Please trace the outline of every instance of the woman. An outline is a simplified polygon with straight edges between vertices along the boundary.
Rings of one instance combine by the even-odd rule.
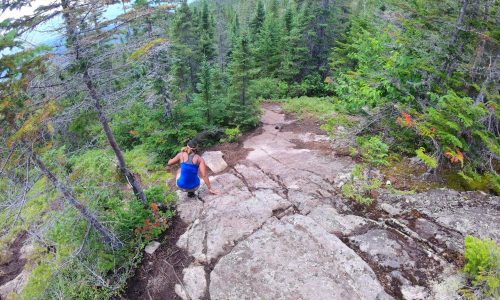
[[[188,193],[189,198],[195,196],[195,191],[200,187],[200,180],[197,173],[199,172],[208,189],[211,194],[219,194],[216,190],[212,189],[206,170],[206,165],[204,159],[200,156],[196,154],[197,146],[197,142],[193,140],[188,142],[187,146],[182,149],[182,151],[173,158],[168,161],[168,166],[174,165],[180,162],[180,167],[177,172],[176,181],[177,186],[182,190]]]

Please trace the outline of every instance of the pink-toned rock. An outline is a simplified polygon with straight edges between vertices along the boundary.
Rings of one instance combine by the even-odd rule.
[[[227,255],[220,259],[211,274],[211,282],[210,287],[211,299],[217,300],[248,299],[390,299],[377,279],[375,273],[358,255],[335,236],[329,233],[307,216],[293,215],[280,220],[274,219],[266,223],[261,229],[240,243]]]
[[[242,182],[239,178],[231,174],[223,174],[225,184],[231,183],[233,188],[229,191],[224,192],[218,196],[211,196],[205,199],[205,204],[203,212],[199,217],[178,240],[177,245],[186,250],[199,262],[206,263],[214,260],[224,254],[235,245],[236,242],[249,235],[262,225],[266,220],[272,217],[274,211],[284,210],[290,206],[290,203],[271,190],[259,190],[252,193]]]
[[[220,151],[213,151],[209,152],[205,152],[202,156],[205,161],[206,164],[210,170],[215,173],[219,173],[226,169],[228,165],[227,164],[223,158],[223,153]]]

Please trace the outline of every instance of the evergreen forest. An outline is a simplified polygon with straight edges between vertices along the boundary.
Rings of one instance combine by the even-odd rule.
[[[5,264],[15,243],[31,241],[30,256],[22,261],[22,269],[30,271],[21,290],[10,293],[8,299],[112,299],[123,294],[129,280],[144,258],[144,246],[168,234],[175,222],[177,195],[168,181],[175,176],[165,165],[192,139],[196,139],[203,150],[224,143],[234,143],[260,126],[262,104],[277,103],[290,113],[316,119],[325,133],[351,139],[335,154],[349,156],[367,168],[377,168],[396,177],[414,175],[405,162],[418,159],[422,168],[419,184],[405,189],[419,192],[433,186],[500,196],[500,2],[493,0],[240,0],[152,1],[53,0],[49,1],[4,0],[0,12],[19,12],[17,17],[0,18],[0,264]],[[492,257],[493,271],[469,278],[468,287],[471,292],[478,286],[486,289],[485,295],[500,295],[500,251],[493,241],[486,253]],[[387,183],[383,180],[362,188],[349,184],[341,188],[345,198],[362,206],[372,205],[371,191]],[[38,28],[51,23],[50,31],[57,36],[58,43],[28,43],[27,34],[44,34]],[[115,18],[105,16],[110,5],[124,8]],[[13,279],[4,277],[1,284]]]

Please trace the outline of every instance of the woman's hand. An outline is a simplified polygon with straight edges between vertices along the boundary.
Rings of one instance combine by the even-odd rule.
[[[211,188],[207,190],[210,192],[208,193],[215,195],[219,195],[220,193],[220,192]]]

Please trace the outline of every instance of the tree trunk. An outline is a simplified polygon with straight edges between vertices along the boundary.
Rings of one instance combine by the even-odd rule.
[[[497,78],[495,78],[497,75],[496,71],[496,67],[498,59],[498,55],[497,54],[490,64],[488,68],[488,73],[486,78],[481,86],[481,87],[480,91],[475,100],[475,104],[478,104],[484,102],[484,95],[487,88],[490,82],[496,82]],[[496,79],[494,80],[491,79]]]
[[[470,2],[470,0],[463,0],[463,4],[461,8],[457,22],[456,27],[451,40],[450,45],[453,46],[456,42],[458,38],[458,36],[461,30],[462,24],[463,26],[466,11],[468,6]]]
[[[78,201],[74,195],[73,191],[68,187],[59,181],[55,176],[45,165],[38,157],[35,152],[31,152],[31,156],[35,164],[56,189],[58,189],[66,200],[70,202],[96,231],[99,233],[101,238],[104,242],[112,247],[112,249],[117,249],[123,246],[123,243],[107,228],[102,224],[99,221],[83,204]]]
[[[490,0],[485,0],[484,6],[484,10],[483,21],[487,22],[489,17],[490,4]]]
[[[83,74],[84,80],[94,104],[94,108],[98,114],[100,122],[105,132],[108,141],[110,145],[113,150],[118,161],[119,168],[121,172],[126,178],[129,183],[132,187],[133,191],[136,196],[142,203],[147,204],[147,200],[141,185],[140,183],[131,171],[127,168],[123,154],[120,148],[115,139],[106,116],[101,105],[97,92],[94,87],[93,82],[87,70],[85,70]]]
[[[94,103],[94,107],[99,116],[99,120],[105,132],[107,139],[117,158],[120,170],[132,187],[133,191],[136,196],[142,203],[146,204],[147,200],[140,183],[131,171],[127,168],[123,154],[115,139],[103,110],[96,90],[86,67],[83,73],[84,82]],[[80,48],[79,37],[76,30],[76,25],[74,21],[74,16],[70,14],[69,0],[61,0],[61,5],[63,9],[63,17],[67,31],[67,35],[68,42],[75,50],[75,58],[78,62],[82,59],[80,56]]]
[[[61,0],[61,6],[63,9],[63,20],[64,20],[67,32],[67,42],[68,46],[72,46],[75,40],[75,27],[74,20],[70,14],[69,0]]]
[[[160,92],[162,96],[163,100],[164,112],[164,116],[165,120],[171,118],[172,114],[172,104],[167,94],[167,90],[163,86],[160,88]]]
[[[468,5],[470,4],[470,0],[464,0],[461,8],[459,14],[452,37],[448,46],[448,52],[446,55],[446,59],[444,64],[442,68],[447,76],[450,76],[453,71],[453,67],[455,60],[457,57],[457,53],[463,45],[457,45],[458,37],[463,26],[466,13]]]

